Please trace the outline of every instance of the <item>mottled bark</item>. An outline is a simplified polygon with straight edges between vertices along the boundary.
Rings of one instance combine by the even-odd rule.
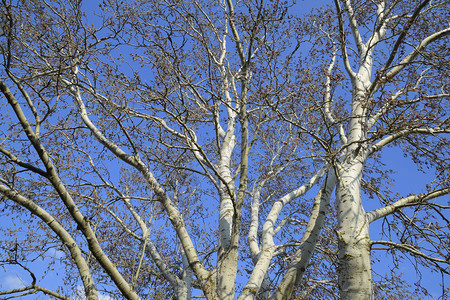
[[[305,272],[317,243],[320,237],[320,233],[323,225],[330,201],[331,195],[336,184],[336,177],[333,170],[330,170],[322,185],[322,186],[315,198],[313,207],[309,221],[300,246],[295,255],[276,291],[270,298],[272,300],[286,300],[291,299],[294,289],[299,283]]]
[[[337,192],[338,226],[337,234],[338,236],[338,259],[339,263],[338,274],[338,278],[341,299],[372,299],[372,274],[370,250],[369,224],[361,201],[360,188],[361,176],[363,165],[359,160],[344,166],[342,171],[339,175],[340,179],[338,183]]]
[[[55,233],[68,250],[77,268],[84,287],[85,296],[87,300],[98,300],[97,290],[88,265],[82,254],[81,250],[74,239],[72,237],[57,220],[42,208],[29,199],[4,185],[0,185],[0,193],[27,209],[32,214],[36,216],[46,223],[49,228]],[[50,294],[45,288],[45,293]]]

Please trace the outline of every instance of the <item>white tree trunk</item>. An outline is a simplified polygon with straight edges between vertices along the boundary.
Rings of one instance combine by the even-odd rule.
[[[340,173],[337,191],[338,219],[338,244],[339,248],[338,255],[339,264],[338,277],[341,294],[341,299],[372,299],[372,276],[370,250],[369,225],[366,215],[361,202],[360,191],[361,174],[363,166],[362,162],[355,159],[352,163],[346,164]]]
[[[184,283],[185,287],[186,288],[180,291],[184,294],[178,296],[178,299],[182,300],[183,299],[190,300],[191,298],[191,292],[193,276],[193,271],[191,267],[189,266],[189,262],[184,252],[184,250],[180,250],[182,251],[182,258],[183,268],[182,279]]]
[[[233,228],[235,225],[236,219],[234,199],[234,193],[235,187],[232,181],[231,171],[229,166],[230,164],[232,150],[235,144],[233,136],[229,143],[225,141],[221,153],[221,157],[222,163],[219,167],[219,171],[221,176],[226,183],[220,183],[220,189],[219,232],[219,247],[218,256],[216,292],[218,299],[228,300],[234,300],[235,288],[235,282],[237,271],[237,263],[238,253],[234,246],[233,235]],[[228,129],[233,128],[230,125]]]

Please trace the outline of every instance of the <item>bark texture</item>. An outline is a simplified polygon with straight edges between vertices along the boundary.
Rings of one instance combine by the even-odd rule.
[[[337,230],[339,253],[338,251],[339,271],[339,286],[342,299],[372,299],[372,274],[370,250],[369,224],[361,201],[360,188],[362,168],[362,163],[358,161],[344,166],[342,171],[339,175],[340,179],[337,188],[338,232]]]

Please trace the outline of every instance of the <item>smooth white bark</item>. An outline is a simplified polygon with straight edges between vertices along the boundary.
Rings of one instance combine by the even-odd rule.
[[[258,260],[242,293],[239,297],[240,300],[245,299],[254,299],[260,288],[263,282],[271,261],[277,248],[273,240],[275,232],[275,225],[283,207],[290,202],[308,191],[323,177],[327,170],[327,166],[324,166],[305,184],[290,193],[285,195],[274,203],[263,225],[262,234],[261,248],[258,254]]]
[[[98,296],[96,287],[88,265],[82,254],[81,250],[76,242],[72,237],[57,220],[52,217],[49,213],[29,199],[4,185],[0,184],[0,193],[4,195],[8,198],[29,210],[34,215],[41,219],[58,237],[68,250],[77,268],[84,287],[84,290],[87,300],[97,300]]]
[[[302,278],[315,248],[320,237],[320,233],[324,223],[326,214],[329,206],[331,195],[336,185],[337,180],[333,169],[331,169],[324,181],[321,188],[315,198],[313,208],[304,234],[299,248],[296,253],[276,291],[270,298],[272,300],[286,300],[290,299],[294,289],[298,284]]]
[[[338,237],[338,262],[339,260],[338,279],[341,299],[372,299],[372,274],[370,254],[370,249],[369,224],[361,201],[360,186],[363,165],[361,161],[355,160],[350,164],[344,165],[339,173],[339,180],[337,191],[338,227],[337,233]]]
[[[414,205],[421,203],[425,203],[430,200],[450,193],[450,188],[444,188],[439,190],[433,191],[429,193],[416,195],[411,195],[386,206],[373,210],[367,213],[367,219],[369,223],[379,219],[387,216],[393,213],[399,209],[403,207]]]

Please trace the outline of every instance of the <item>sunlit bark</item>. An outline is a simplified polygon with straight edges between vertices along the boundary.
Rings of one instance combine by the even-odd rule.
[[[360,186],[362,170],[362,163],[357,161],[342,167],[338,172],[339,182],[337,188],[338,232],[337,230],[339,250],[338,254],[339,266],[339,286],[342,299],[372,299],[372,274],[370,250],[369,223],[362,205],[360,191]]]
[[[80,249],[77,244],[63,226],[56,221],[50,214],[30,200],[4,185],[0,184],[0,193],[12,200],[23,206],[47,224],[61,240],[65,245],[70,253],[72,258],[76,265],[83,283],[86,299],[90,300],[94,300],[98,299],[97,290],[88,265]],[[46,294],[52,295],[52,292],[44,288],[31,286],[34,289],[44,289]],[[59,294],[54,293],[56,297]],[[27,288],[22,291],[28,290]]]
[[[319,239],[320,235],[333,191],[336,185],[336,176],[333,169],[328,172],[328,173],[318,193],[315,198],[313,207],[309,221],[300,245],[293,259],[277,289],[270,299],[289,299],[293,293],[294,289],[300,282],[305,272],[315,248]]]
[[[114,298],[192,299],[198,295],[207,299],[274,299],[315,298],[370,299],[404,296],[420,299],[421,291],[401,290],[405,279],[392,273],[393,281],[379,286],[382,275],[372,272],[372,258],[381,249],[417,258],[417,264],[448,275],[447,223],[445,197],[448,193],[449,162],[448,65],[446,42],[450,29],[444,20],[446,1],[364,1],[334,0],[334,4],[302,15],[297,3],[278,1],[105,1],[93,8],[85,1],[2,2],[1,6],[0,53],[0,194],[0,216],[19,222],[0,230],[1,263],[14,266],[9,249],[15,237],[26,236],[19,257],[24,265],[45,256],[45,239],[66,251],[64,283],[83,283],[87,299],[98,299],[96,287]],[[402,151],[430,178],[411,191],[397,191],[395,166],[382,164],[390,147]],[[34,287],[35,291],[64,299],[69,298],[34,282],[16,293],[23,295]],[[384,231],[381,240],[369,236],[369,225]],[[31,222],[20,212],[32,212]]]

